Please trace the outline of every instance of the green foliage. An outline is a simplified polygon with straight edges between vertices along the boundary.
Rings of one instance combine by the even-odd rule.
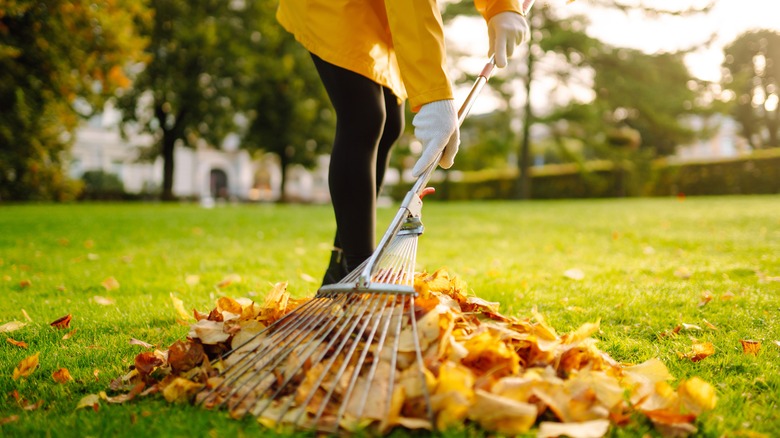
[[[122,69],[126,64],[139,58],[145,41],[134,33],[133,18],[146,16],[144,3],[130,0],[108,1],[74,0],[58,0],[38,1],[23,0],[19,1],[0,1],[0,99],[3,103],[0,109],[0,200],[71,200],[78,192],[78,184],[68,179],[63,169],[62,154],[69,149],[73,131],[82,117],[100,108],[105,99],[116,90],[130,85]]]
[[[423,214],[426,230],[418,245],[418,268],[430,271],[446,266],[468,284],[468,293],[500,304],[501,313],[526,319],[535,307],[559,333],[566,333],[587,322],[601,321],[596,346],[619,361],[638,363],[656,356],[668,366],[676,381],[697,376],[715,385],[719,400],[715,411],[700,418],[696,425],[701,436],[773,435],[780,425],[777,408],[780,385],[780,361],[775,341],[780,340],[780,322],[774,317],[780,304],[780,236],[777,232],[778,196],[641,199],[509,202],[435,202],[437,195],[426,198]],[[328,206],[237,206],[207,210],[191,205],[80,204],[7,206],[0,208],[0,325],[17,319],[28,325],[4,336],[29,343],[27,350],[2,342],[0,358],[0,421],[19,416],[1,426],[3,436],[212,436],[274,436],[252,419],[233,420],[223,412],[212,412],[185,404],[169,404],[155,393],[119,405],[101,401],[98,411],[74,408],[83,396],[105,391],[111,396],[110,381],[128,372],[136,354],[146,350],[127,341],[133,337],[163,349],[188,334],[171,302],[170,293],[183,300],[187,309],[211,310],[218,296],[247,297],[260,302],[275,282],[287,281],[294,296],[311,296],[318,285],[306,278],[318,278],[325,268],[332,237],[332,212]],[[714,343],[716,354],[696,363],[678,358],[677,352],[688,352],[693,338]],[[656,436],[651,424],[632,417],[625,426],[609,430],[612,437]],[[40,367],[29,378],[13,381],[10,376],[20,360],[40,351]],[[72,338],[49,326],[49,322],[71,313]],[[739,339],[761,340],[762,348],[756,356],[742,354]],[[59,386],[50,374],[64,366],[76,380]],[[220,290],[214,285],[230,274],[240,274],[242,281]],[[44,400],[40,408],[28,411],[12,397],[14,390],[31,404]],[[576,267],[584,273],[583,280],[568,279],[563,272]],[[121,286],[109,292],[100,284],[111,275]],[[684,329],[676,336],[660,336],[685,323],[702,329]],[[380,223],[387,224],[396,209],[380,209]],[[95,296],[114,299],[114,305],[99,304]],[[706,291],[714,297],[708,304],[699,306]],[[468,436],[487,436],[475,427]],[[199,282],[187,281],[188,275],[198,275]]]
[[[741,126],[742,134],[754,148],[773,147],[780,147],[780,107],[777,102],[780,95],[780,32],[767,30],[760,30],[743,34],[725,48],[723,88],[734,93],[732,114]]]
[[[84,188],[82,194],[82,199],[121,199],[124,194],[124,187],[122,182],[116,174],[111,173],[100,170],[85,171],[81,178],[84,184]]]

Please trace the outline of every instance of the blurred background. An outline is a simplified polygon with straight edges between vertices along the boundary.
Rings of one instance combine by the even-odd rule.
[[[121,0],[0,1],[0,202],[96,200],[174,200],[199,202],[208,207],[223,202],[329,202],[326,171],[335,117],[308,55],[274,20],[277,1],[265,0]],[[780,73],[780,3],[770,0],[538,0],[529,17],[532,38],[489,83],[463,127],[461,149],[453,169],[436,173],[437,199],[527,199],[780,193]],[[487,60],[486,26],[471,0],[440,2],[445,19],[450,68],[460,102]],[[406,134],[397,145],[384,194],[388,201],[409,190],[410,170],[421,147],[413,137],[409,113]]]

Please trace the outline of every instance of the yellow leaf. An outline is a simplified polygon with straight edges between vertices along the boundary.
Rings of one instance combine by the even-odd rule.
[[[39,365],[39,353],[35,353],[35,354],[24,359],[14,368],[13,375],[13,380],[17,380],[22,377],[27,377],[31,375]]]
[[[163,393],[164,398],[169,402],[175,402],[186,401],[193,395],[205,386],[180,377],[176,377],[172,382],[165,386]]]
[[[599,438],[606,435],[610,424],[609,420],[591,420],[591,421],[564,423],[558,423],[546,421],[540,423],[537,438],[551,438],[563,436],[571,438]]]
[[[715,353],[715,348],[713,344],[709,342],[694,342],[691,347],[691,350],[686,353],[677,353],[682,358],[688,358],[693,362],[697,362]]]
[[[464,366],[448,361],[440,366],[437,385],[431,400],[433,409],[437,414],[437,427],[441,430],[445,430],[451,427],[460,427],[468,414],[474,395],[473,389],[475,378],[471,370]]]
[[[80,409],[82,408],[89,407],[95,409],[99,404],[100,396],[97,394],[91,394],[83,397],[77,404],[76,409]]]
[[[28,344],[26,342],[20,341],[15,340],[11,338],[6,338],[6,341],[11,344],[25,349],[28,348]]]
[[[119,289],[120,285],[118,281],[113,277],[109,277],[105,279],[104,279],[101,285],[108,291]]]
[[[230,274],[218,283],[217,283],[216,287],[221,289],[229,286],[232,284],[241,282],[241,277],[237,274]]]
[[[185,310],[184,305],[182,300],[178,298],[171,292],[170,295],[174,308],[177,312],[180,318],[186,320],[195,319],[192,315]]]
[[[5,333],[15,331],[22,328],[26,325],[26,323],[18,321],[11,321],[0,326],[0,333]]]
[[[714,409],[717,402],[717,396],[714,387],[708,383],[697,377],[693,377],[680,383],[678,389],[678,393],[683,404],[689,411],[697,415],[701,414],[702,412]]]
[[[475,393],[475,400],[468,412],[468,418],[479,423],[484,429],[508,435],[515,435],[527,432],[534,425],[538,413],[536,405],[515,400],[478,389]]]

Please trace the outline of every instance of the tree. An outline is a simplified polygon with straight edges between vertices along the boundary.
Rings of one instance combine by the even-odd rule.
[[[316,157],[329,147],[335,127],[335,117],[327,95],[314,67],[309,53],[275,21],[266,24],[261,51],[270,55],[258,59],[257,73],[251,82],[249,108],[249,121],[245,139],[247,149],[273,153],[279,157],[282,176],[281,192],[284,198],[286,171],[291,164],[298,163],[308,167],[315,164]]]
[[[78,185],[69,180],[63,169],[64,154],[70,147],[73,131],[81,119],[90,116],[114,91],[128,86],[129,82],[123,70],[126,64],[141,57],[145,41],[137,35],[133,23],[135,19],[143,20],[147,13],[144,3],[131,0],[101,1],[80,0],[14,1],[0,0],[0,99],[3,103],[0,109],[0,199],[21,200],[67,200],[77,196]]]
[[[723,88],[734,94],[732,114],[741,127],[742,134],[753,148],[772,147],[780,147],[780,111],[778,107],[780,92],[780,33],[768,30],[759,30],[742,34],[724,49],[725,57],[723,64]]]

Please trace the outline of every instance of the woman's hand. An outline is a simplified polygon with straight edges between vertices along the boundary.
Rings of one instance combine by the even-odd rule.
[[[428,103],[423,105],[412,121],[415,128],[415,135],[423,146],[423,151],[413,169],[413,176],[418,177],[429,167],[433,164],[434,160],[441,154],[440,166],[447,169],[454,164],[454,158],[457,153],[460,141],[457,112],[453,100],[441,100]]]
[[[497,67],[504,68],[507,64],[507,59],[512,56],[515,47],[524,42],[528,37],[529,27],[524,17],[518,13],[514,12],[501,12],[492,17],[488,22],[489,45],[490,44],[488,56],[495,54],[495,62]]]

